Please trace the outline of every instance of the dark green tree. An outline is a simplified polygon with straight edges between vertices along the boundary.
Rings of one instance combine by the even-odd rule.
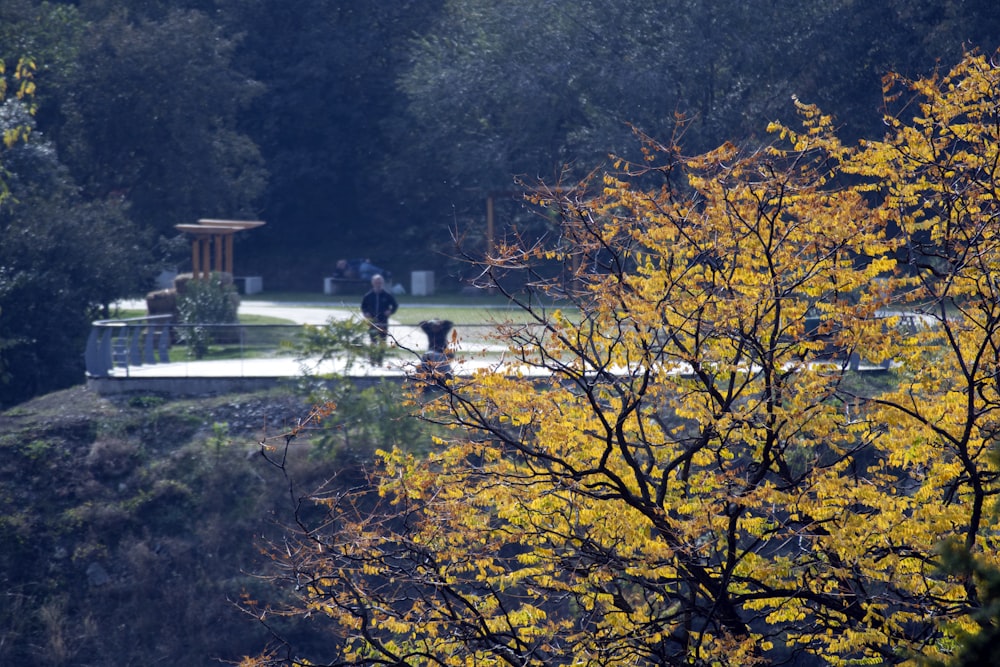
[[[61,154],[82,187],[85,198],[115,200],[128,204],[130,217],[162,233],[172,232],[173,225],[203,217],[255,217],[255,202],[266,184],[266,171],[254,141],[236,129],[237,114],[262,88],[251,78],[233,69],[231,62],[235,39],[223,33],[205,13],[178,10],[169,12],[160,20],[133,20],[125,13],[113,13],[88,27],[62,107],[66,120],[56,134]]]
[[[992,50],[1000,37],[994,12],[986,2],[890,2],[764,0],[707,2],[684,0],[642,0],[627,3],[581,2],[456,0],[447,3],[439,21],[414,41],[412,64],[400,80],[416,130],[392,157],[397,161],[392,182],[412,197],[423,196],[427,217],[438,221],[436,239],[447,243],[447,222],[456,219],[473,234],[482,224],[486,192],[515,190],[514,178],[572,181],[609,154],[630,155],[632,126],[665,143],[676,139],[687,151],[705,150],[729,138],[741,141],[761,134],[771,120],[789,121],[792,95],[835,115],[846,139],[880,135],[881,79],[889,70],[918,76],[932,70],[938,59],[950,61],[961,56],[963,42]],[[530,220],[521,207],[507,206],[505,225],[523,230]],[[422,160],[425,169],[407,169]]]
[[[401,271],[404,258],[424,246],[419,216],[395,185],[398,174],[385,165],[417,136],[396,88],[397,78],[408,64],[408,40],[431,23],[442,0],[405,0],[389,3],[347,3],[323,0],[299,4],[293,11],[281,0],[243,0],[227,3],[223,15],[232,32],[245,32],[234,60],[264,84],[268,92],[256,98],[243,117],[243,129],[256,140],[272,174],[261,213],[269,225],[255,233],[244,256],[251,262],[255,248],[273,271],[290,274],[309,270],[313,289],[324,270],[328,272],[339,257],[368,256],[390,269]],[[411,172],[424,169],[426,159],[406,166]]]
[[[926,663],[929,667],[976,667],[1000,664],[1000,570],[971,554],[967,548],[956,540],[943,543],[940,550],[944,565],[944,571],[948,574],[965,577],[976,586],[981,607],[971,614],[973,619],[980,627],[977,633],[958,632],[959,642],[952,659],[946,662],[930,661]]]
[[[64,88],[73,75],[80,43],[86,23],[75,5],[40,2],[36,0],[5,0],[0,6],[0,57],[11,64],[24,57],[37,64],[32,77],[38,86],[35,98],[38,108],[36,119],[40,127],[47,131],[59,121]]]
[[[582,165],[591,166],[630,147],[632,126],[666,143],[679,133],[682,147],[695,153],[728,138],[745,139],[787,115],[792,94],[835,115],[846,139],[879,135],[880,78],[890,70],[918,76],[959,55],[964,44],[992,51],[1000,38],[1000,17],[986,0],[888,0],[884,2],[761,0],[596,2],[444,0],[356,4],[319,0],[291,8],[278,0],[93,0],[53,3],[36,0],[9,0],[0,7],[0,51],[38,61],[39,126],[54,142],[88,200],[123,199],[132,218],[167,235],[174,224],[204,216],[265,218],[269,225],[248,238],[239,256],[250,265],[267,266],[269,285],[313,286],[338,255],[371,256],[403,275],[408,268],[436,268],[432,250],[450,251],[452,227],[481,234],[487,192],[518,190],[515,180],[575,180]],[[498,212],[522,230],[534,223],[516,200]]]
[[[10,194],[0,205],[0,342],[0,365],[4,381],[0,383],[0,406],[9,404],[83,381],[83,351],[92,320],[106,313],[113,300],[139,293],[150,279],[149,240],[127,217],[121,207],[111,202],[87,202],[81,199],[68,171],[59,163],[53,145],[36,131],[26,139],[0,153],[0,166]],[[35,124],[22,102],[11,98],[0,107],[0,129]]]

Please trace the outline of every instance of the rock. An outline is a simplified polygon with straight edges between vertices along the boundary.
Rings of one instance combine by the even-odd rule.
[[[146,296],[147,312],[151,315],[159,315],[163,314],[176,315],[177,293],[174,289],[164,289],[150,292]]]

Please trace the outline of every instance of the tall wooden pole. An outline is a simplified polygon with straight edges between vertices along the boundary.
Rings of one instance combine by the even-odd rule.
[[[486,251],[487,257],[491,257],[493,255],[494,245],[495,223],[494,216],[494,197],[491,193],[487,198],[487,221],[486,238],[487,244]]]

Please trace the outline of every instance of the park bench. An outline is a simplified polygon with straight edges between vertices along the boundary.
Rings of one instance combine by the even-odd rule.
[[[345,278],[325,277],[323,280],[323,293],[327,295],[362,293],[368,290],[372,281],[359,278]]]

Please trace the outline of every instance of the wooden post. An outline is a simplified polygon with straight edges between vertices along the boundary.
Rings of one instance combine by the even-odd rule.
[[[494,249],[494,235],[495,231],[494,212],[494,196],[490,193],[487,198],[487,216],[486,243],[487,241],[486,253],[487,257],[491,257]]]
[[[213,241],[215,256],[215,271],[220,272],[224,271],[223,258],[223,234],[217,234],[213,236]]]
[[[211,256],[210,237],[204,237],[201,239],[202,247],[202,267],[205,279],[209,279],[211,272]]]
[[[229,233],[224,237],[225,251],[225,258],[224,271],[234,276],[235,276],[234,267],[233,251],[234,245],[234,233]]]
[[[200,265],[200,239],[197,237],[192,240],[192,275],[194,279],[197,279],[199,275]]]

